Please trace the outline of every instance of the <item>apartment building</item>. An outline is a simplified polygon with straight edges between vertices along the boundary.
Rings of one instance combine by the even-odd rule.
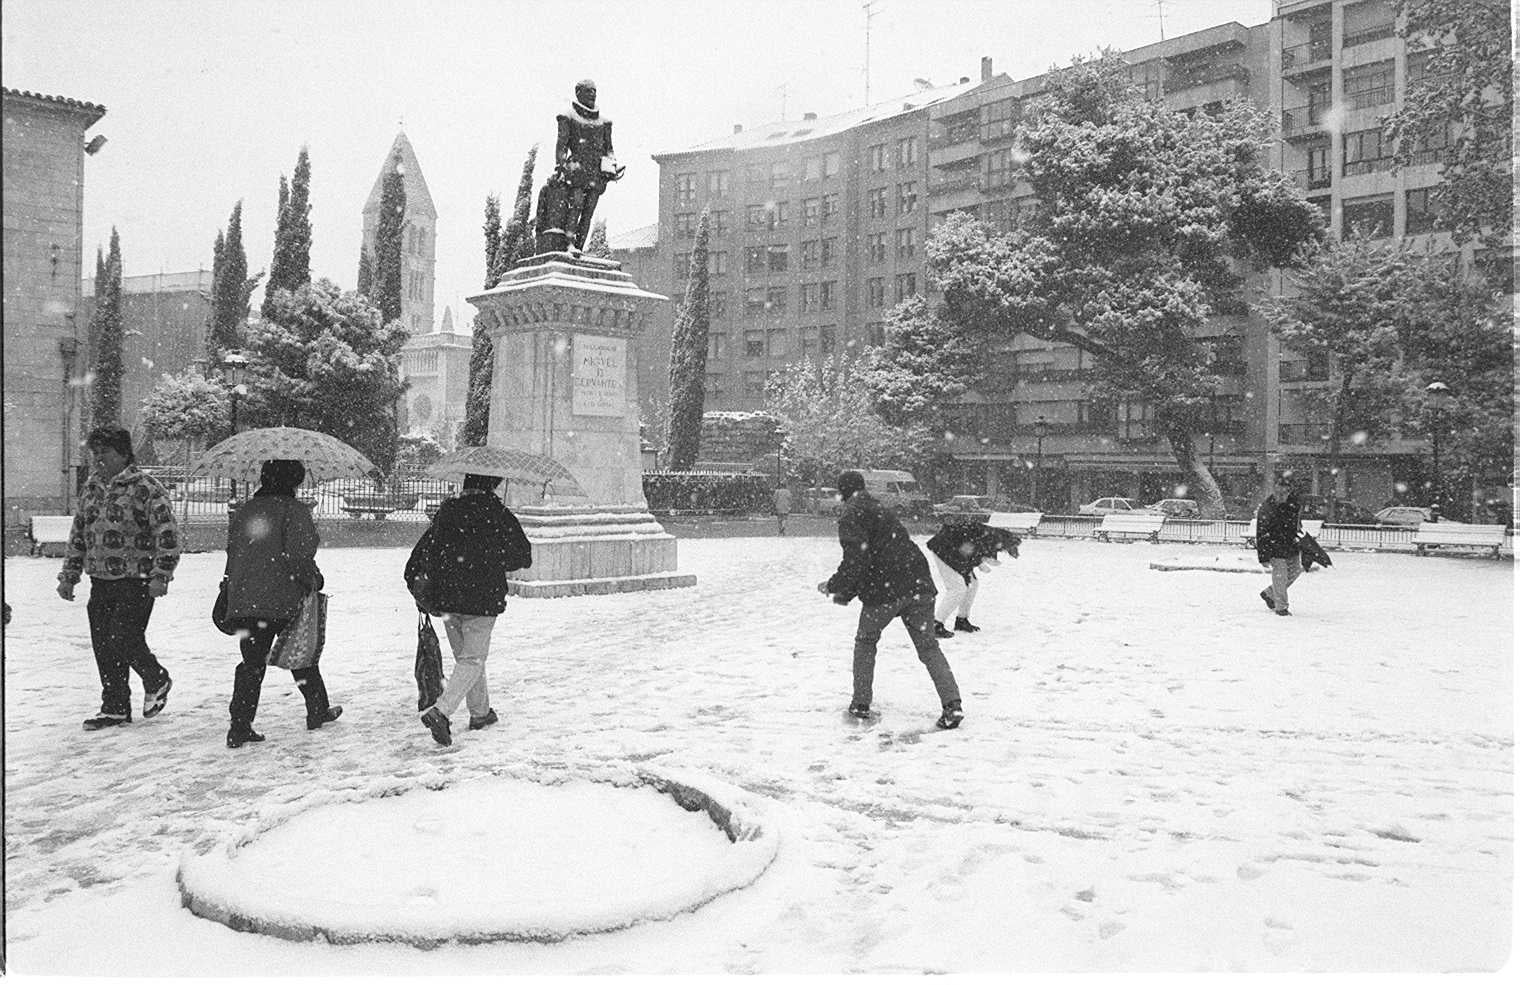
[[[678,297],[684,291],[691,241],[702,209],[711,208],[714,223],[709,266],[714,313],[708,351],[708,410],[740,410],[760,407],[765,376],[788,362],[881,340],[883,313],[903,297],[927,290],[922,244],[936,222],[954,212],[969,212],[998,228],[1013,229],[1033,203],[1032,190],[1018,178],[1013,146],[1015,128],[1044,81],[994,76],[984,57],[981,76],[840,116],[772,124],[655,159],[661,168],[660,214],[651,288]],[[1298,179],[1337,232],[1360,226],[1377,234],[1439,238],[1429,200],[1438,179],[1437,146],[1395,176],[1380,121],[1400,103],[1410,74],[1422,71],[1423,58],[1399,40],[1388,0],[1298,0],[1280,3],[1272,22],[1252,27],[1232,22],[1123,53],[1137,86],[1175,110],[1215,113],[1227,100],[1244,98],[1282,122],[1272,163]],[[1093,359],[1078,349],[1019,336],[991,354],[997,384],[960,400],[950,443],[958,471],[945,481],[957,489],[1040,499],[1047,509],[1065,509],[1105,494],[1161,499],[1184,481],[1145,404],[1108,405],[1086,399]],[[1285,289],[1279,274],[1249,274],[1239,303],[1221,312],[1199,332],[1221,384],[1199,448],[1227,496],[1254,497],[1272,470],[1290,466],[1311,477],[1310,488],[1380,506],[1398,481],[1415,485],[1423,475],[1422,436],[1349,448],[1339,475],[1325,465],[1325,416],[1316,395],[1327,386],[1329,367],[1281,349],[1249,301]],[[669,325],[643,343],[641,394],[664,394]]]

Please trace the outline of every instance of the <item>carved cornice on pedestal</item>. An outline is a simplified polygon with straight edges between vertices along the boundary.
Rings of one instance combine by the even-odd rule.
[[[467,299],[481,311],[492,334],[549,330],[566,330],[632,338],[642,334],[648,320],[668,298],[639,288],[617,262],[563,253],[547,253],[526,259],[505,273],[496,287]]]

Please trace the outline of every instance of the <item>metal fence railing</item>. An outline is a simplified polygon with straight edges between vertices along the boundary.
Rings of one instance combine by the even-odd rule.
[[[458,483],[429,477],[420,472],[400,473],[383,481],[367,479],[342,479],[303,485],[297,491],[297,497],[311,505],[315,516],[327,519],[374,519],[427,520],[442,501],[458,491]],[[202,476],[190,479],[184,467],[159,466],[142,468],[166,486],[180,521],[225,521],[232,503],[248,498],[257,484],[239,483]]]

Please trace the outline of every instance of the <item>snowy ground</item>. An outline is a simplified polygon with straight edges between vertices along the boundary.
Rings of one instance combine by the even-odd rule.
[[[1149,569],[1149,561],[1219,548],[1026,540],[1021,557],[988,575],[972,618],[985,629],[944,643],[966,698],[967,722],[957,733],[933,732],[934,694],[899,625],[887,630],[876,676],[881,722],[865,728],[844,721],[855,608],[839,609],[813,589],[838,560],[834,542],[804,537],[682,541],[681,568],[699,576],[694,590],[508,603],[488,667],[502,724],[439,748],[415,719],[413,614],[400,579],[403,550],[343,549],[319,554],[332,598],[325,669],[342,721],[310,734],[289,675],[271,668],[258,723],[268,742],[231,751],[223,746],[235,646],[208,621],[221,555],[187,555],[149,637],[177,682],[166,712],[153,720],[95,734],[79,729],[99,698],[83,606],[54,596],[57,560],[5,559],[5,595],[15,609],[5,651],[6,924],[11,972],[90,975],[1137,971],[1431,971],[1496,969],[1508,960],[1513,902],[1513,567],[1508,562],[1345,553],[1295,586],[1293,619],[1273,617],[1257,598],[1263,575]],[[181,852],[261,821],[295,799],[397,779],[468,781],[499,765],[640,763],[706,775],[764,797],[782,836],[776,862],[754,885],[673,920],[552,945],[408,946],[300,944],[235,932],[180,909],[174,875]],[[312,855],[309,876],[323,878],[324,857]]]

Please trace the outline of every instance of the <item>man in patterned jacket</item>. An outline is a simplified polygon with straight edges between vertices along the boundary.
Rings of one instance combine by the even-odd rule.
[[[86,572],[92,578],[87,610],[93,648],[102,687],[100,713],[82,723],[87,731],[128,724],[132,718],[129,669],[139,673],[144,690],[143,718],[153,717],[163,709],[173,681],[149,648],[144,636],[156,598],[164,596],[179,559],[180,540],[169,497],[161,483],[136,468],[129,431],[116,425],[95,428],[85,442],[95,468],[84,490],[73,523],[57,590],[62,599],[73,602],[75,587]]]

